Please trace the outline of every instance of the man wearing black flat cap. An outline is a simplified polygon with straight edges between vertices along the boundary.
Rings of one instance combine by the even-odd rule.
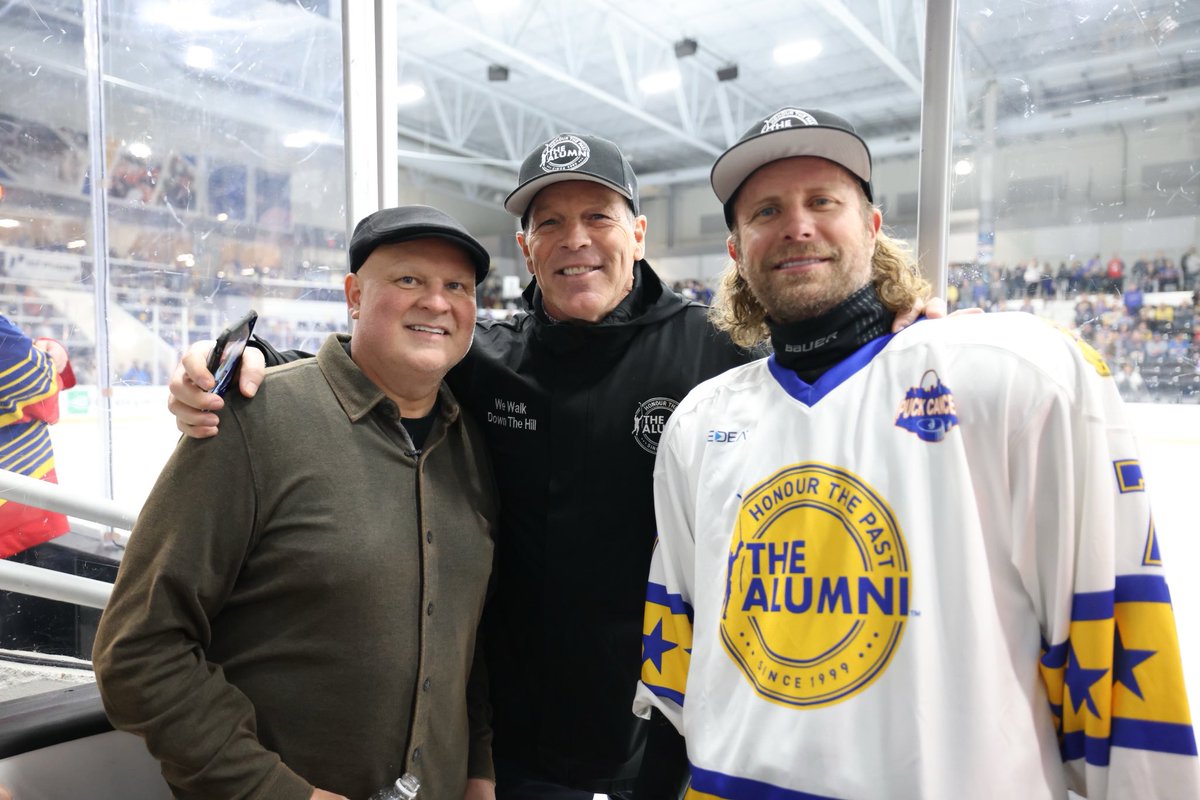
[[[315,358],[268,371],[255,402],[231,396],[221,416],[228,434],[213,440],[182,439],[139,515],[97,637],[94,656],[98,683],[113,725],[144,737],[177,798],[363,799],[407,773],[425,798],[488,797],[494,790],[485,692],[475,669],[476,633],[492,566],[495,487],[482,435],[441,380],[471,347],[475,317],[475,286],[489,271],[488,253],[457,221],[429,206],[409,206],[382,210],[361,221],[351,240],[345,291],[355,332],[330,336]]]
[[[675,796],[687,777],[683,742],[664,719],[638,720],[629,711],[642,660],[644,583],[655,539],[651,475],[662,429],[680,399],[696,384],[761,355],[740,347],[708,323],[706,307],[677,295],[659,279],[645,258],[647,219],[640,212],[637,177],[621,150],[607,138],[564,132],[533,148],[521,165],[517,186],[503,206],[521,222],[516,238],[533,279],[524,293],[529,312],[505,321],[480,321],[471,353],[447,378],[462,403],[480,421],[496,466],[501,501],[496,586],[484,623],[499,797],[589,800],[594,793],[650,800]],[[172,381],[172,410],[187,436],[215,435],[217,416],[198,409],[220,407],[196,387],[210,380],[198,355],[189,355]],[[257,371],[242,369],[241,386],[257,382]]]

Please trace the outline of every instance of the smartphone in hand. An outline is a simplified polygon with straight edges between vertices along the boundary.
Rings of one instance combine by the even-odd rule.
[[[237,364],[252,332],[258,315],[254,310],[250,310],[245,316],[225,329],[218,338],[215,345],[208,358],[207,367],[217,381],[211,391],[223,396],[230,384]]]

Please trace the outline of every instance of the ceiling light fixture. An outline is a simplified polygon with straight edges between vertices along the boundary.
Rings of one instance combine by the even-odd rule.
[[[674,43],[674,53],[677,58],[682,58],[695,55],[698,49],[698,42],[694,39],[685,37],[679,40]]]
[[[0,228],[15,228],[20,226],[20,222],[18,220],[9,218],[0,219]]]
[[[497,16],[516,11],[520,5],[520,0],[475,0],[474,4],[479,13],[486,16]]]
[[[639,87],[643,93],[648,95],[664,93],[678,88],[681,82],[681,76],[677,70],[669,70],[664,72],[654,73],[643,77],[639,82]]]
[[[143,0],[137,12],[139,22],[191,33],[220,31],[229,28],[229,21],[213,16],[210,0]]]
[[[739,74],[738,64],[730,64],[720,68],[716,71],[716,75],[719,82],[726,82],[736,80]]]
[[[80,249],[86,247],[87,242],[83,239],[77,239],[68,242],[66,246],[69,249]]]
[[[964,177],[971,174],[974,170],[974,163],[969,159],[964,158],[957,161],[954,165],[954,170],[955,174],[961,177]]]
[[[134,142],[128,144],[126,147],[128,154],[139,159],[146,159],[150,157],[152,151],[149,145],[143,142]]]
[[[323,133],[319,131],[309,130],[302,130],[290,133],[284,137],[283,143],[285,147],[299,149],[309,148],[315,145],[325,144],[329,142],[329,138]]]
[[[426,90],[419,84],[410,83],[397,86],[396,91],[396,101],[398,106],[402,106],[414,104],[422,100],[426,95]]]
[[[211,69],[215,63],[215,59],[213,50],[204,46],[194,45],[188,47],[185,57],[185,63],[190,67],[196,69]]]
[[[817,39],[806,39],[777,46],[773,52],[774,61],[779,65],[784,66],[804,62],[814,59],[822,52],[823,46]]]

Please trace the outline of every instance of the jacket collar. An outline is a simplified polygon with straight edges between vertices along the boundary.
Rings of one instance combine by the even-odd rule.
[[[539,322],[560,328],[570,328],[593,329],[654,321],[677,312],[692,303],[670,289],[658,276],[645,259],[635,262],[633,269],[634,282],[630,292],[611,313],[598,323],[575,324],[558,322],[550,318],[544,310],[542,292],[534,278],[522,293],[527,309]]]
[[[368,378],[351,358],[350,351],[352,339],[349,334],[339,333],[327,337],[317,354],[316,361],[339,404],[352,422],[357,422],[377,407],[388,419],[399,420],[398,408],[376,384]],[[459,406],[443,380],[439,388],[441,419],[448,426],[458,418]]]

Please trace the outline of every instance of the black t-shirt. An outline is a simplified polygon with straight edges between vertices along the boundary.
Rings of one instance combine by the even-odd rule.
[[[440,397],[435,399],[435,403],[428,414],[419,418],[400,418],[400,422],[404,427],[417,450],[422,450],[425,442],[432,428],[437,415],[440,410]]]

